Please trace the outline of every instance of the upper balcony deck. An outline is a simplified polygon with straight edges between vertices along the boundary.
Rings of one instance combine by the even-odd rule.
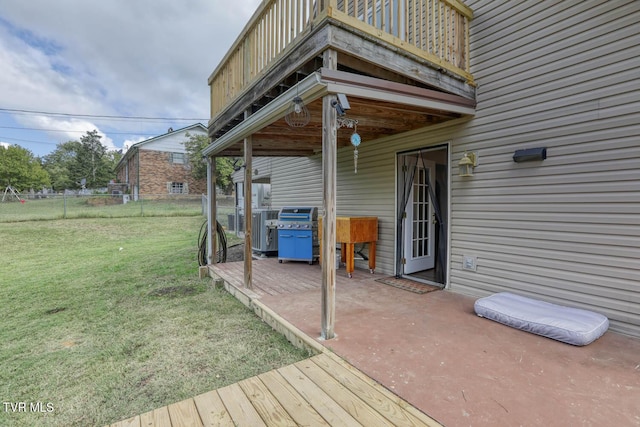
[[[209,79],[211,95],[211,122],[229,122],[245,108],[253,105],[275,87],[308,67],[304,74],[315,70],[313,61],[325,49],[332,48],[341,53],[347,68],[365,74],[398,81],[410,80],[424,86],[472,98],[474,83],[469,64],[469,23],[472,18],[472,11],[458,0],[264,0]],[[242,98],[247,98],[231,112],[223,113]],[[218,123],[213,127],[219,130],[229,123]],[[395,59],[402,57],[404,62]]]

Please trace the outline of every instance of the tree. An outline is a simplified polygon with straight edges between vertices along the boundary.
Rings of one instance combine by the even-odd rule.
[[[44,158],[44,165],[51,176],[55,190],[81,188],[83,178],[85,181],[85,187],[90,188],[104,187],[111,179],[115,178],[115,167],[121,157],[121,153],[114,151],[108,151],[100,141],[101,136],[94,130],[81,137],[79,141],[70,141],[58,145],[55,151]]]
[[[80,139],[80,145],[76,155],[75,160],[70,166],[71,177],[77,182],[82,182],[83,179],[86,180],[85,186],[88,188],[95,188],[105,186],[113,176],[113,172],[104,161],[107,152],[106,148],[100,141],[101,137],[96,130],[86,132]]]
[[[189,162],[191,166],[192,176],[196,179],[205,179],[207,175],[207,167],[202,158],[202,150],[210,144],[209,138],[205,135],[192,135],[188,133],[186,135],[189,139],[184,144]],[[226,194],[230,194],[233,188],[233,184],[231,175],[234,171],[234,158],[226,157],[216,157],[216,180],[217,184]]]
[[[3,187],[11,186],[19,191],[27,191],[31,189],[37,189],[50,186],[50,179],[48,174],[43,168],[38,158],[34,157],[31,151],[17,145],[12,145],[8,147],[0,146],[0,185]]]
[[[77,188],[75,181],[71,178],[70,171],[71,165],[75,162],[76,156],[80,148],[80,142],[76,141],[70,141],[58,144],[53,152],[47,155],[43,159],[43,164],[50,176],[53,189],[57,191],[66,189]]]

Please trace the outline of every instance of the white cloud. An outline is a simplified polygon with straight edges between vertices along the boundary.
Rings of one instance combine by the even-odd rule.
[[[31,126],[43,129],[48,133],[53,134],[51,136],[64,142],[73,140],[77,141],[88,132],[96,130],[101,137],[100,141],[105,146],[107,150],[112,151],[118,149],[114,144],[113,140],[110,138],[93,123],[88,121],[73,118],[63,119],[53,118],[49,116],[43,116],[32,115],[28,116],[21,116],[18,120],[27,126]],[[55,132],[49,131],[54,129]]]
[[[123,142],[123,153],[127,151],[133,145],[137,143],[145,140],[150,138],[141,137],[137,137],[139,138],[128,139]]]
[[[8,148],[11,144],[4,142],[0,141],[0,146],[7,148]]]
[[[238,0],[232,4],[223,0],[194,0],[187,2],[176,2],[172,0],[113,0],[101,2],[90,2],[83,0],[32,0],[19,2],[0,0],[2,7],[0,25],[0,108],[97,115],[204,118],[209,115],[209,96],[207,78],[225,54],[259,4],[259,0]],[[176,129],[194,122],[160,123],[121,121],[100,121],[101,128],[116,146],[122,146],[123,142],[141,134],[162,133],[171,125]],[[120,137],[108,132],[131,132]]]

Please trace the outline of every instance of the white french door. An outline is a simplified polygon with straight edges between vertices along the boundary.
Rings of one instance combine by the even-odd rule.
[[[435,216],[433,204],[429,195],[429,184],[435,185],[435,162],[419,159],[414,173],[403,222],[404,240],[403,274],[409,274],[434,268],[435,260]],[[435,194],[435,188],[431,191]]]

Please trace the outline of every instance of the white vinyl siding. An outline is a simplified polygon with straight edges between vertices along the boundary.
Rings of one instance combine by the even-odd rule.
[[[141,149],[157,151],[179,153],[185,153],[184,142],[188,141],[191,136],[201,135],[202,136],[208,136],[206,129],[200,125],[195,125],[183,130],[178,130],[142,142],[138,144]]]

